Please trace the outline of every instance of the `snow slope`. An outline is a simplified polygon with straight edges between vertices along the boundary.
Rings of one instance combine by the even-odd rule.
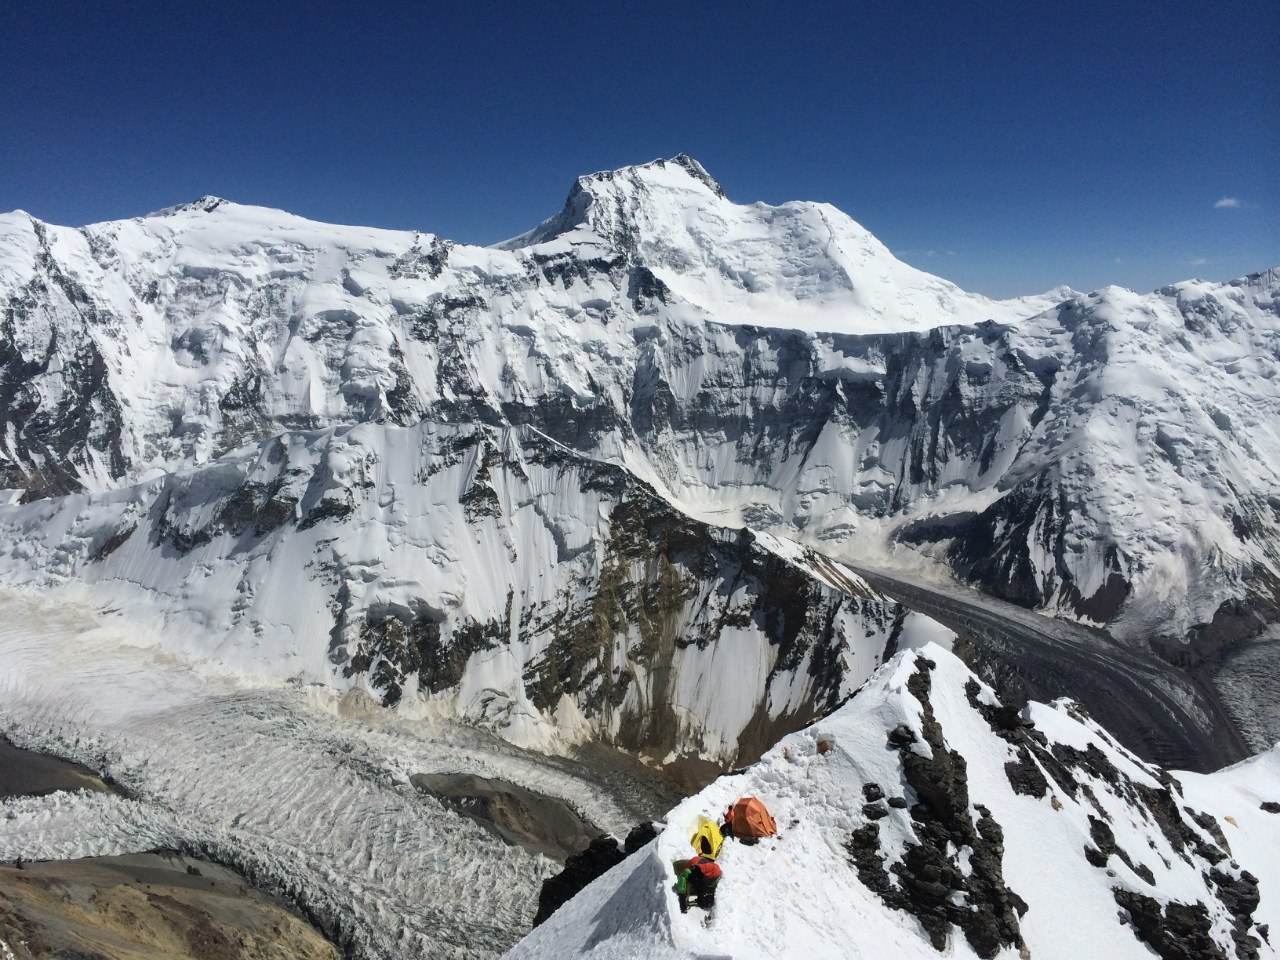
[[[1021,716],[1000,703],[954,656],[935,644],[896,656],[847,704],[828,718],[788,737],[744,773],[722,778],[672,811],[659,838],[584,890],[506,955],[511,958],[569,957],[902,958],[964,957],[1107,958],[1275,956],[1266,934],[1280,918],[1280,817],[1260,805],[1280,800],[1280,748],[1214,775],[1170,774],[1135,759],[1068,701],[1030,705]],[[685,827],[698,815],[716,815],[743,794],[761,797],[773,812],[781,832],[753,847],[728,841],[719,859],[724,871],[709,924],[697,908],[681,916],[672,889],[671,860],[689,855]]]
[[[532,430],[424,422],[408,427],[368,424],[282,436],[131,488],[0,507],[0,528],[12,549],[0,556],[0,571],[11,581],[156,618],[167,653],[259,680],[296,680],[365,691],[408,716],[444,716],[468,720],[523,746],[555,752],[586,741],[605,740],[667,765],[685,757],[724,768],[755,757],[778,737],[826,712],[864,680],[904,633],[908,612],[815,554],[747,531],[716,528],[688,519],[620,468],[588,461]]]
[[[1073,294],[1065,287],[1038,296],[996,302],[904,264],[867,230],[830,204],[806,202],[740,205],[729,202],[719,184],[692,157],[682,156],[579,178],[561,213],[526,234],[498,246],[508,250],[534,249],[541,255],[567,253],[580,260],[624,250],[644,264],[679,299],[697,307],[708,320],[832,333],[873,333],[928,329],[946,323],[974,323],[986,320],[1011,321],[1031,315]]]

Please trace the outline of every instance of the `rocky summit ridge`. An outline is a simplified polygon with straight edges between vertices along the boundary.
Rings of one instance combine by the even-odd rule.
[[[565,957],[736,958],[974,957],[1247,960],[1275,956],[1275,925],[1280,916],[1276,821],[1280,813],[1280,748],[1211,775],[1171,772],[1138,761],[1068,699],[1019,709],[1003,703],[949,651],[931,644],[895,656],[847,703],[827,718],[782,740],[755,765],[720,779],[669,812],[659,836],[588,886],[506,955],[513,960]],[[773,813],[779,832],[751,846],[728,839],[717,857],[723,872],[711,911],[678,911],[671,862],[689,855],[689,830],[699,816],[717,815],[742,796],[758,797]]]

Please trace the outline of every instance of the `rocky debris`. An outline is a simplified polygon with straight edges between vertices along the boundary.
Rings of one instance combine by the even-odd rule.
[[[889,744],[899,751],[905,777],[919,801],[910,807],[911,826],[916,842],[905,847],[901,860],[885,870],[886,859],[879,851],[879,826],[872,821],[855,830],[845,846],[862,882],[892,908],[912,914],[922,923],[935,949],[945,950],[952,925],[958,926],[979,957],[994,958],[1005,947],[1025,948],[1017,918],[1028,909],[1025,902],[1003,882],[1003,830],[984,805],[970,806],[965,758],[948,748],[929,699],[933,661],[921,656],[906,686],[920,703],[923,735],[932,755],[924,757],[911,748],[916,738],[904,724],[890,732]],[[875,802],[862,808],[870,818],[869,809],[878,809],[877,820],[889,811]],[[957,851],[970,850],[967,871],[961,867]]]
[[[1251,931],[1255,928],[1253,916],[1260,903],[1258,878],[1245,869],[1234,874],[1215,867],[1209,873],[1209,880],[1217,889],[1218,898],[1227,909],[1232,918],[1232,938],[1235,945],[1237,957],[1241,960],[1257,960],[1260,943],[1258,938],[1253,936]],[[1256,929],[1264,938],[1267,932],[1259,925]]]
[[[1090,815],[1088,818],[1090,826],[1090,835],[1093,845],[1085,848],[1086,859],[1095,867],[1106,868],[1109,856],[1116,855],[1138,876],[1149,885],[1155,886],[1155,878],[1150,868],[1133,860],[1126,851],[1118,847],[1112,830],[1106,823]]]
[[[127,956],[133,960],[252,960],[267,956],[290,960],[338,960],[339,952],[291,908],[251,887],[229,870],[213,864],[195,865],[174,852],[28,863],[21,872],[0,866],[0,948],[0,954],[11,960],[44,960],[48,958],[103,960],[108,956]]]
[[[1280,814],[1280,802],[1272,801],[1263,801],[1260,805],[1260,809],[1267,813]]]
[[[1211,923],[1207,908],[1203,903],[1185,904],[1177,902],[1162,904],[1155,899],[1136,892],[1117,887],[1113,890],[1116,901],[1127,913],[1127,918],[1136,936],[1151,947],[1163,960],[1228,960],[1227,955],[1210,934]]]
[[[505,780],[469,774],[419,774],[410,775],[410,782],[418,789],[430,794],[443,804],[478,823],[507,842],[562,862],[589,844],[596,830],[563,801]]]
[[[634,826],[622,843],[609,836],[597,837],[582,851],[568,857],[562,870],[544,881],[539,897],[538,907],[533,923],[535,927],[547,920],[554,912],[595,879],[647,844],[658,835],[654,823],[643,823]]]
[[[1090,842],[1083,845],[1087,862],[1115,877],[1107,862],[1116,855],[1137,878],[1154,890],[1159,888],[1154,871],[1117,844],[1109,816],[1088,781],[1100,781],[1160,833],[1177,855],[1197,866],[1233,919],[1232,935],[1238,960],[1250,960],[1257,956],[1258,937],[1254,936],[1253,913],[1258,903],[1257,880],[1250,874],[1221,868],[1230,855],[1229,843],[1216,817],[1178,802],[1183,790],[1175,777],[1158,768],[1154,770],[1156,786],[1125,776],[1094,742],[1081,748],[1049,740],[1004,705],[984,701],[978,682],[970,680],[965,687],[969,704],[987,720],[993,733],[1012,745],[1017,755],[1004,766],[1013,791],[1043,798],[1050,789],[1050,779],[1066,796],[1082,798],[1098,815],[1088,814]],[[1115,887],[1115,897],[1128,911],[1134,932],[1164,958],[1216,957],[1225,956],[1209,935],[1207,907],[1203,904],[1162,903],[1145,895]],[[1071,704],[1067,708],[1083,719],[1079,705]],[[1050,796],[1055,810],[1063,808],[1056,796]]]
[[[1231,847],[1221,827],[1213,816],[1202,811],[1197,811],[1188,806],[1183,806],[1183,811],[1198,827],[1211,835],[1221,851],[1215,851],[1221,860],[1220,852],[1225,851],[1226,855],[1231,855]]]
[[[1025,744],[1018,744],[1017,759],[1009,761],[1005,764],[1005,772],[1011,786],[1017,793],[1043,798],[1048,790],[1049,784],[1041,768],[1033,759]]]

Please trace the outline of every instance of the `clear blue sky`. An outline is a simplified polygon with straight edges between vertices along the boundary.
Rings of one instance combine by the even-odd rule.
[[[686,151],[700,160],[737,202],[813,199],[831,201],[868,227],[906,260],[976,290],[1003,297],[1065,283],[1088,290],[1113,281],[1142,290],[1191,275],[1223,279],[1280,263],[1280,3],[1061,3],[439,3],[374,4],[286,3],[69,3],[42,1],[4,4],[0,21],[0,206],[66,225],[129,217],[209,193],[334,221],[426,230],[468,242],[490,243],[521,232],[558,209],[576,175]]]

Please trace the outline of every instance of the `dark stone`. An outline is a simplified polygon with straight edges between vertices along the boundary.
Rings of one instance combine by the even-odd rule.
[[[1207,908],[1201,902],[1190,905],[1172,902],[1162,907],[1159,901],[1141,894],[1119,888],[1113,888],[1113,895],[1117,903],[1128,912],[1131,928],[1138,939],[1146,944],[1164,960],[1228,960],[1227,955],[1210,935],[1211,923]]]
[[[897,809],[905,809],[908,805],[906,799],[903,797],[890,797],[887,802],[889,807]]]
[[[916,737],[913,731],[904,724],[900,724],[889,733],[887,739],[888,746],[897,749],[907,746],[916,742]]]
[[[1260,806],[1260,809],[1266,812],[1276,814],[1280,814],[1280,802],[1272,801],[1263,801]]]
[[[1233,876],[1215,867],[1209,872],[1209,881],[1217,888],[1218,898],[1232,916],[1232,935],[1238,960],[1257,960],[1260,941],[1250,933],[1254,925],[1253,915],[1260,903],[1260,897],[1257,877],[1247,871],[1241,871],[1240,876]]]
[[[1018,759],[1005,763],[1005,773],[1014,792],[1039,798],[1043,798],[1048,790],[1048,782],[1043,772],[1033,759],[1030,753],[1024,745],[1018,745]]]
[[[933,662],[919,656],[907,687],[921,704],[921,726],[931,756],[920,756],[911,747],[917,739],[904,724],[889,734],[889,745],[898,749],[906,778],[919,800],[910,810],[916,843],[905,846],[899,861],[886,870],[886,858],[880,853],[878,823],[869,823],[853,832],[846,846],[862,883],[877,894],[889,907],[909,913],[920,922],[935,949],[945,950],[952,925],[959,927],[975,953],[984,958],[996,957],[1004,947],[1024,947],[1017,918],[1027,910],[1026,902],[1005,885],[1002,874],[1003,830],[986,808],[977,805],[978,820],[971,819],[965,758],[948,748],[929,699]],[[951,850],[970,849],[967,875]],[[899,808],[907,804],[901,797],[888,802]],[[877,801],[863,809],[883,809]]]
[[[888,815],[888,807],[878,802],[864,804],[862,811],[864,816],[871,820],[878,820]]]
[[[867,801],[872,802],[883,799],[885,795],[883,790],[878,784],[872,783],[868,783],[863,786],[863,793]]]
[[[622,844],[610,837],[604,836],[594,839],[582,852],[569,856],[561,872],[545,880],[540,892],[538,907],[532,926],[538,926],[592,881],[658,836],[654,823],[641,823],[633,827]]]
[[[1095,867],[1104,868],[1110,855],[1116,855],[1137,875],[1151,886],[1155,886],[1155,878],[1149,867],[1133,860],[1126,851],[1118,847],[1111,829],[1106,823],[1090,815],[1088,819],[1090,824],[1090,833],[1093,846],[1085,848],[1086,859]]]
[[[1206,844],[1197,840],[1192,843],[1198,853],[1216,864],[1231,854],[1230,845],[1216,818],[1209,814],[1201,811],[1196,811],[1189,807],[1183,807],[1184,812],[1203,830],[1213,837],[1217,845]]]

